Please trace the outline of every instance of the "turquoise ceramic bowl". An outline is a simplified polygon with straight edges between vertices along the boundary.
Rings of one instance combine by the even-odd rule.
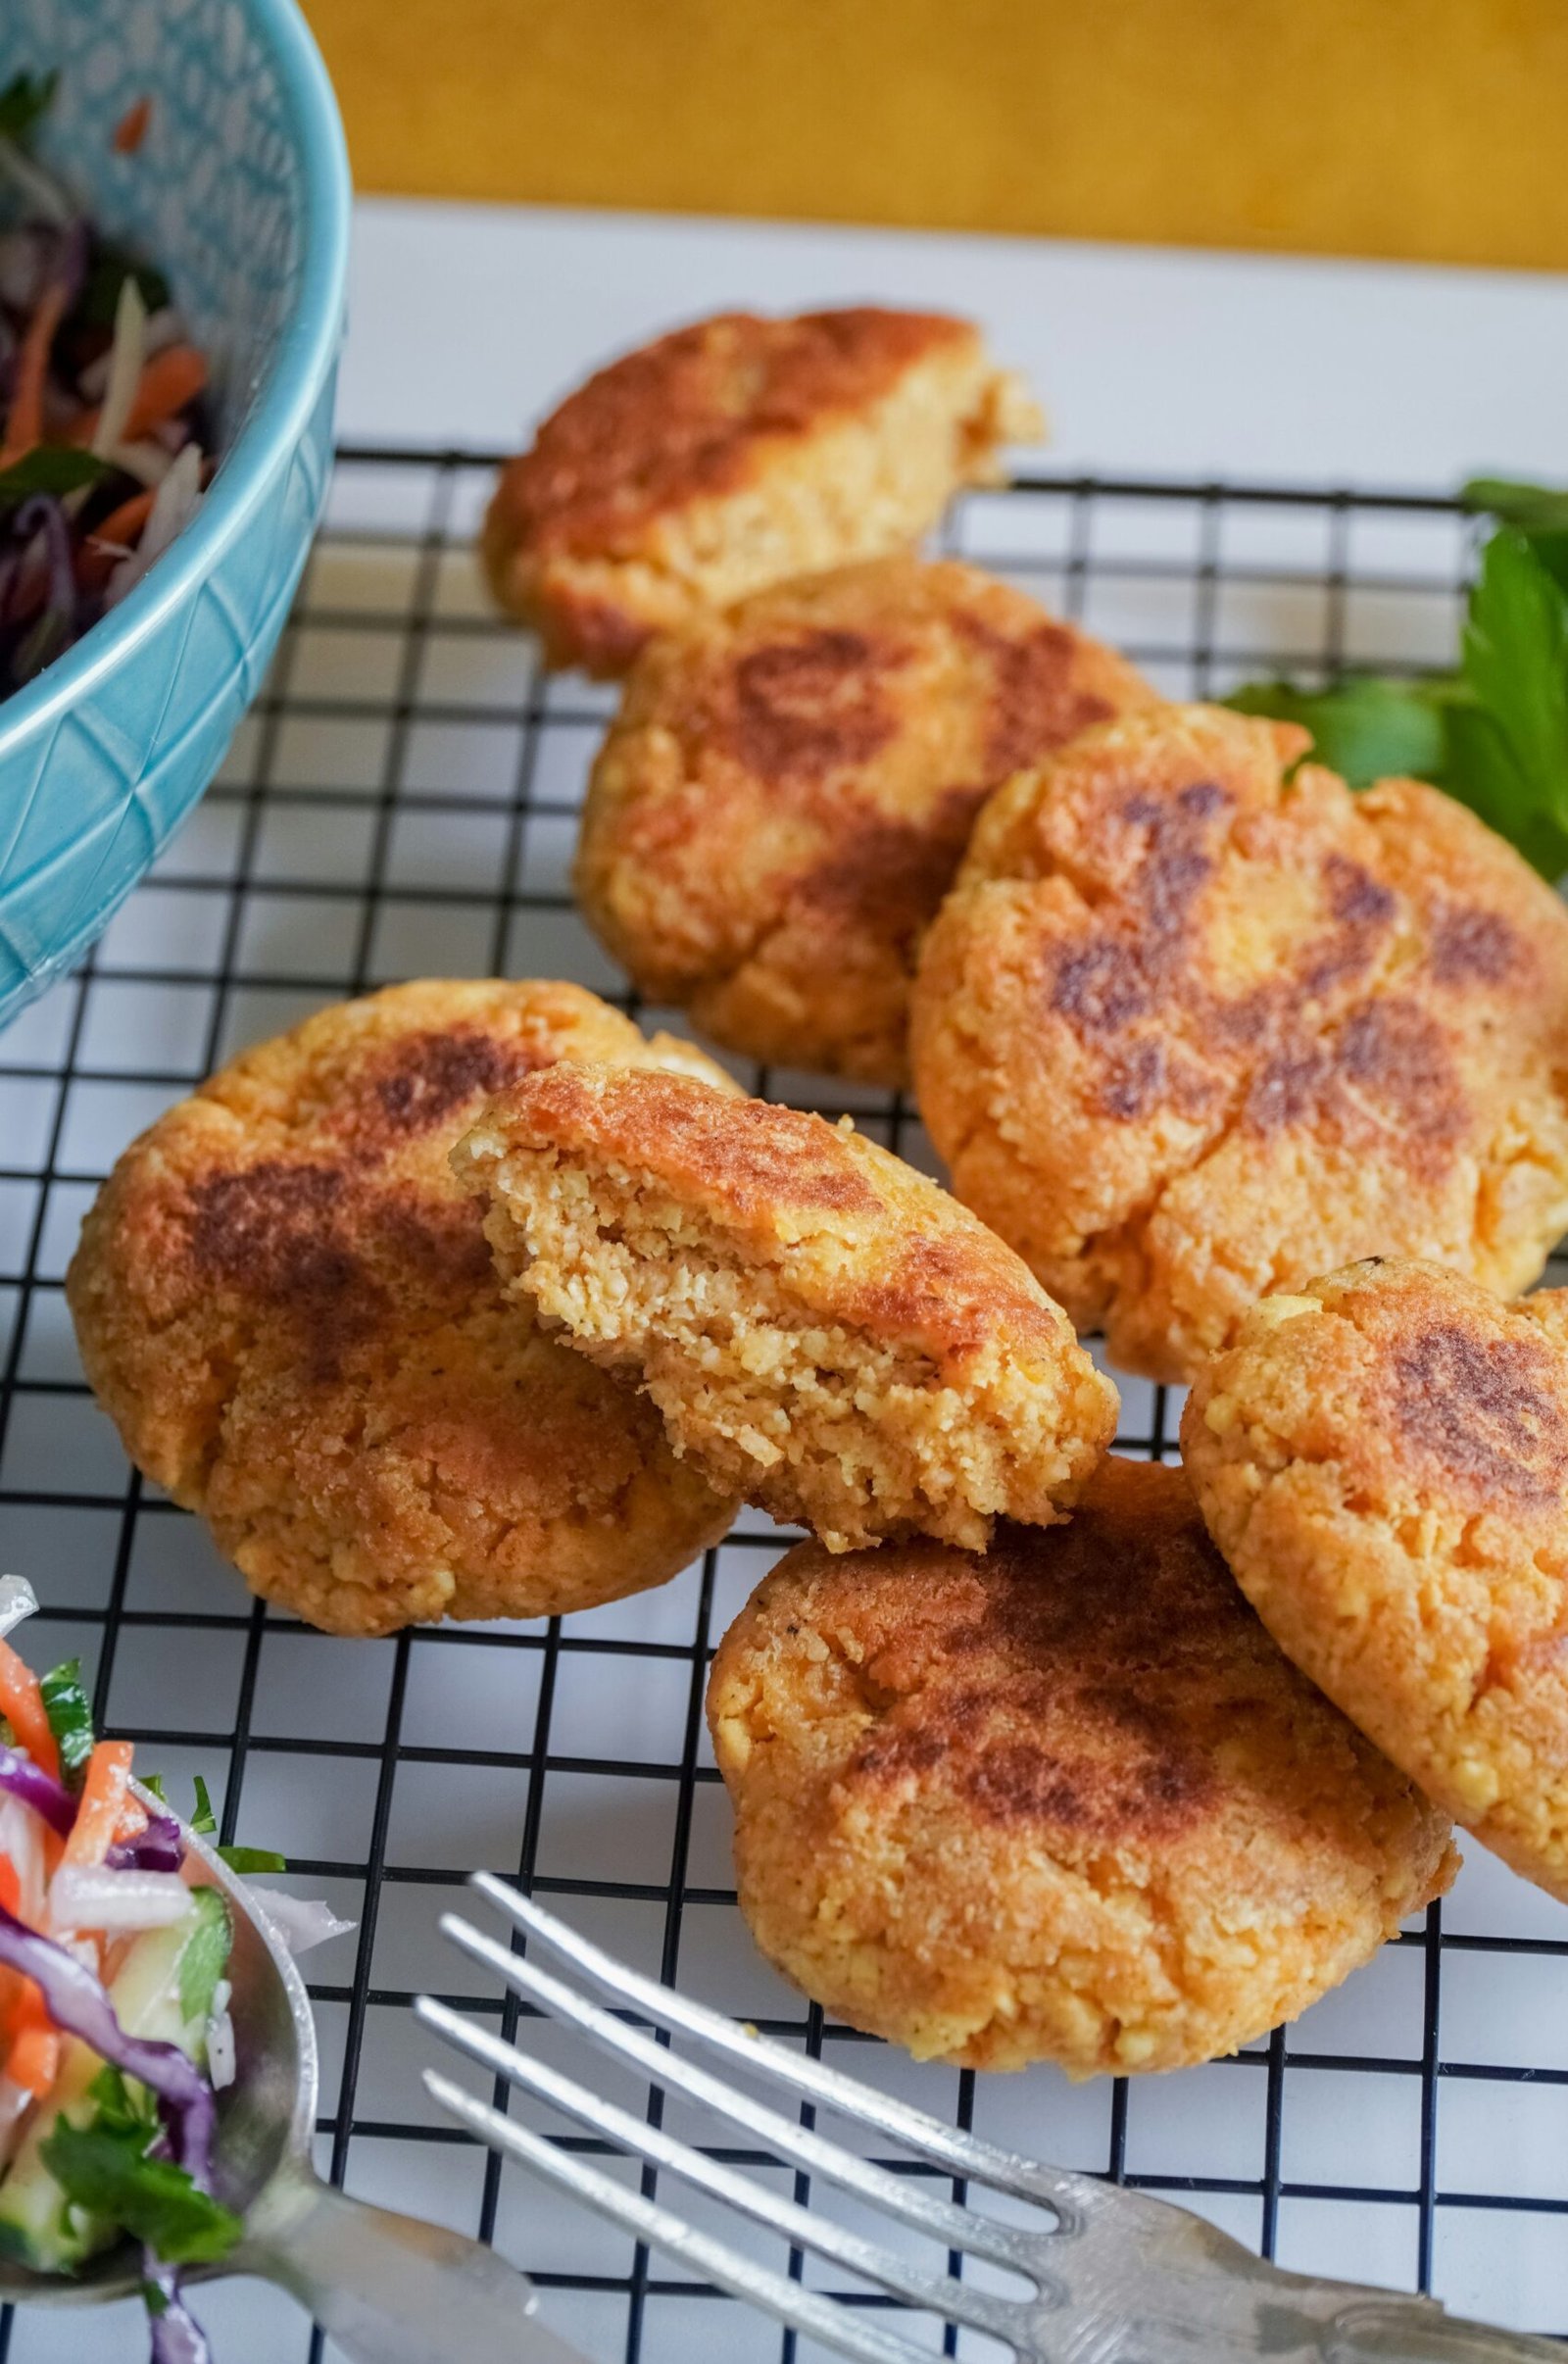
[[[212,365],[220,464],[198,517],[126,599],[24,691],[0,703],[0,1021],[85,951],[206,788],[266,671],[318,518],[329,468],[335,371],[342,334],[350,188],[340,123],[324,69],[292,0],[4,0],[0,74],[58,67],[61,82],[38,150],[103,223],[156,260]],[[116,155],[111,134],[128,107],[150,97],[149,133],[135,156]]]

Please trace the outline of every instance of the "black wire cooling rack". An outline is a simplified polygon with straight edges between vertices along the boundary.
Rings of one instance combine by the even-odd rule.
[[[547,2318],[593,2358],[644,2364],[811,2352],[459,2140],[425,2103],[416,2073],[428,2053],[407,2007],[424,1986],[544,2047],[555,2040],[440,1946],[433,1924],[478,1864],[521,1881],[644,1967],[981,2131],[1061,2162],[1181,2196],[1285,2264],[1436,2290],[1459,2308],[1540,2330],[1568,2331],[1568,1929],[1559,1908],[1478,1856],[1450,1899],[1294,2028],[1229,2061],[1174,2078],[1071,2088],[1050,2071],[998,2080],[914,2065],[808,2010],[754,1955],[733,1903],[724,1797],[708,1754],[700,1702],[711,1646],[781,1542],[756,1517],[669,1588],[560,1625],[423,1630],[380,1645],[332,1642],[250,1601],[195,1525],[131,1473],[81,1381],[60,1294],[63,1269],[95,1183],[132,1133],[232,1051],[339,997],[405,974],[569,974],[632,1007],[572,910],[566,883],[577,803],[609,696],[539,673],[529,644],[492,616],[469,549],[496,455],[350,449],[341,453],[328,520],[267,687],[203,806],[81,968],[0,1039],[0,1284],[9,1324],[0,1405],[0,1549],[48,1603],[29,1651],[83,1654],[100,1717],[179,1786],[200,1770],[220,1801],[221,1836],[286,1848],[296,1891],[325,1896],[358,1927],[308,1962],[323,2044],[321,2166],[352,2189],[481,2232],[535,2276]],[[1444,663],[1453,651],[1470,540],[1451,502],[1404,495],[1039,477],[959,504],[947,540],[1119,643],[1169,693],[1203,696],[1272,668],[1321,678],[1352,663],[1404,671]],[[243,2286],[203,2294],[225,2364],[313,2364],[329,2352],[290,2304]],[[138,2352],[128,2316],[75,2312],[4,2321],[0,2360],[90,2364]],[[750,1086],[856,1119],[917,1163],[930,1158],[913,1111],[896,1097],[738,1068]],[[1126,1382],[1124,1452],[1160,1456],[1174,1450],[1175,1398]]]

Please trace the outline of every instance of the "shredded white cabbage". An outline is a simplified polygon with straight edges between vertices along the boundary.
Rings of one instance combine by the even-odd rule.
[[[34,1811],[12,1794],[0,1795],[0,1853],[11,1858],[19,1877],[19,1915],[32,1927],[40,1924],[44,1910],[46,1888],[43,1825]]]
[[[103,399],[90,449],[95,456],[106,459],[123,439],[145,362],[147,312],[134,272],[127,271],[121,284]]]
[[[297,1955],[339,1935],[347,1934],[357,1925],[337,1917],[322,1899],[301,1899],[276,1889],[246,1883],[246,1892],[292,1954]]]
[[[152,489],[161,484],[170,471],[172,462],[171,453],[158,440],[148,437],[116,444],[106,456],[114,466],[133,477],[146,489]]]
[[[50,1933],[56,1935],[83,1930],[123,1931],[170,1926],[187,1917],[193,1908],[193,1895],[178,1873],[107,1869],[67,1863],[57,1869],[49,1889]]]
[[[172,306],[165,306],[157,311],[146,315],[142,337],[144,364],[172,344],[187,341],[180,316]],[[106,395],[115,349],[111,347],[85,366],[79,373],[77,384],[83,399],[100,404]],[[4,241],[0,239],[0,296],[5,293],[5,258]]]
[[[23,1620],[38,1611],[38,1601],[31,1586],[25,1579],[15,1575],[2,1575],[0,1579],[0,1639],[7,1637]]]
[[[204,457],[195,442],[187,444],[173,459],[158,488],[138,546],[132,556],[119,563],[107,588],[106,605],[115,606],[143,576],[193,517],[201,501],[201,472]]]
[[[215,1988],[212,2008],[206,2035],[207,2071],[215,2091],[221,2091],[233,2082],[236,2072],[235,2037],[230,2005],[232,1990],[230,1982],[223,1978]]]
[[[16,2146],[21,2129],[21,2124],[34,2097],[29,2090],[19,2085],[8,2077],[0,2076],[0,2168],[8,2163]]]

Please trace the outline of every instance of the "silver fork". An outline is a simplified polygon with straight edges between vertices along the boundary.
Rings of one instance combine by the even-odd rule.
[[[1025,2364],[1222,2364],[1222,2359],[1268,2358],[1275,2364],[1565,2364],[1559,2344],[1450,2318],[1437,2301],[1291,2274],[1264,2262],[1206,2222],[1172,2204],[1005,2151],[779,2045],[632,1970],[489,1873],[471,1883],[531,1944],[567,1964],[579,1981],[808,2102],[854,2121],[954,2179],[1050,2211],[1044,2230],[981,2212],[847,2149],[808,2125],[771,2109],[505,1945],[447,1913],[442,1933],[537,2010],[569,2026],[660,2086],[738,2123],[757,2145],[944,2245],[1023,2277],[1034,2294],[1016,2298],[935,2270],[782,2196],[505,2043],[486,2026],[424,1995],[415,2005],[423,2024],[473,2061],[649,2163],[915,2308],[1004,2341]],[[643,2241],[827,2347],[867,2364],[931,2364],[931,2355],[882,2318],[842,2304],[762,2264],[430,2070],[423,2080],[435,2100],[494,2150],[520,2161]]]

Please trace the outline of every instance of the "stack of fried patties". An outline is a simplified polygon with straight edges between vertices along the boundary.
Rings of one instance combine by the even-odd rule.
[[[662,1580],[725,1529],[740,1499],[811,1532],[761,1584],[719,1649],[709,1700],[715,1751],[736,1806],[740,1901],[762,1949],[826,2009],[924,2054],[977,2065],[1158,2070],[1221,2054],[1301,2010],[1449,1884],[1454,1817],[1555,1894],[1568,1894],[1568,1316],[1548,1295],[1511,1308],[1568,1220],[1568,915],[1508,847],[1437,790],[1397,780],[1353,797],[1293,728],[1158,700],[1125,664],[1000,582],[908,547],[1026,416],[962,322],[862,312],[702,323],[616,364],[566,403],[502,481],[486,538],[493,580],[557,660],[627,676],[586,808],[577,883],[586,913],[640,987],[758,1059],[912,1087],[956,1198],[849,1126],[742,1095],[706,1057],[564,985],[425,983],[327,1011],[217,1077],[129,1150],[88,1221],[70,1286],[88,1372],[142,1469],[203,1514],[257,1590],[335,1631],[384,1632],[412,1618],[557,1613]],[[1109,1458],[1118,1400],[1072,1325],[1146,1378],[1192,1382],[1181,1469]]]

